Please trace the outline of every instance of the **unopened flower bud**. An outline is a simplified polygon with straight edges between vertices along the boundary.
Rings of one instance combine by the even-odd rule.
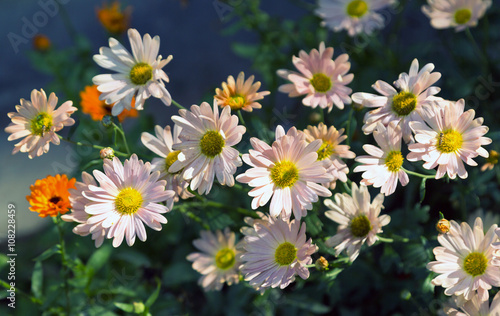
[[[101,122],[103,125],[103,126],[107,127],[111,126],[112,122],[112,116],[108,115],[106,115],[102,118]]]
[[[50,39],[46,36],[42,34],[38,34],[33,37],[33,45],[34,49],[41,52],[45,52],[49,50],[51,46],[51,44]]]
[[[322,118],[320,114],[316,112],[314,112],[309,115],[309,122],[312,124],[318,124],[320,122]]]
[[[316,269],[320,271],[323,271],[328,269],[329,264],[327,260],[322,256],[316,260],[315,265]]]
[[[447,220],[443,218],[441,219],[440,219],[436,225],[436,228],[438,232],[442,234],[446,234],[450,229],[450,222]]]
[[[113,159],[115,157],[113,148],[107,147],[100,150],[100,155],[101,159]]]

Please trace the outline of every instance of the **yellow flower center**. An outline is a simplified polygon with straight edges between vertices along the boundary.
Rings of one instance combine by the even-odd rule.
[[[130,72],[130,79],[133,84],[138,85],[143,85],[147,83],[152,77],[153,73],[152,68],[149,64],[141,62],[133,66],[133,67]]]
[[[355,0],[350,2],[347,6],[347,14],[352,17],[360,18],[368,12],[368,6],[366,2],[361,0]]]
[[[289,187],[293,186],[295,182],[299,179],[299,172],[295,164],[292,162],[284,160],[285,161],[278,162],[272,167],[270,171],[270,175],[271,179],[276,186],[282,188]]]
[[[358,237],[364,237],[371,231],[372,227],[371,223],[367,216],[365,215],[359,215],[351,220],[350,225],[351,232],[353,236]]]
[[[312,79],[310,79],[310,83],[314,88],[316,92],[324,93],[330,90],[330,89],[332,85],[331,79],[329,77],[322,73],[316,73],[318,74],[314,74]]]
[[[463,264],[463,268],[465,272],[474,277],[477,276],[482,275],[485,273],[488,266],[488,260],[484,254],[476,252],[472,252],[465,258]]]
[[[334,152],[334,146],[328,141],[323,141],[323,143],[317,152],[318,156],[317,160],[320,161],[330,157]]]
[[[231,110],[238,110],[242,108],[243,108],[246,103],[246,98],[242,96],[238,95],[235,95],[235,96],[228,98],[227,103],[231,108]]]
[[[123,188],[115,199],[115,207],[117,211],[124,215],[128,215],[136,213],[143,203],[143,199],[141,194],[136,189],[132,188]]]
[[[398,172],[400,169],[403,163],[404,159],[402,155],[401,151],[390,151],[386,158],[385,159],[385,165],[390,172]]]
[[[227,248],[223,248],[216,253],[215,260],[216,265],[219,269],[226,270],[234,266],[235,262],[236,262],[235,257],[235,252],[231,249]]]
[[[168,173],[170,173],[169,170],[170,167],[174,162],[178,160],[178,156],[180,152],[181,151],[172,151],[174,152],[170,152],[165,159],[165,171]]]
[[[462,134],[452,129],[451,129],[438,133],[436,146],[438,150],[444,153],[449,153],[454,152],[461,148],[463,143],[463,139]]]
[[[49,131],[52,125],[52,116],[45,112],[40,112],[36,117],[31,120],[31,126],[30,124],[32,134],[35,135],[42,136],[45,132]]]
[[[205,133],[200,140],[200,146],[202,154],[209,158],[213,158],[221,153],[224,146],[225,142],[223,138],[219,132],[212,130]]]
[[[472,13],[470,9],[464,8],[456,11],[454,15],[455,22],[460,25],[465,24],[471,19],[472,15]]]
[[[417,99],[415,95],[413,93],[405,91],[402,91],[393,97],[392,105],[392,109],[398,116],[403,117],[408,115],[415,110],[417,103]]]
[[[284,242],[277,247],[275,253],[275,261],[281,266],[290,265],[296,258],[297,250],[295,246],[289,242]]]

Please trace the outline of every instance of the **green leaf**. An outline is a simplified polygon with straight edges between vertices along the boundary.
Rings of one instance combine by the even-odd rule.
[[[325,273],[324,275],[327,280],[331,282],[332,281],[334,281],[339,274],[344,270],[340,268],[335,268]]]
[[[245,58],[253,59],[254,56],[257,55],[258,51],[258,47],[254,45],[247,44],[241,43],[233,43],[232,45],[232,49],[236,55]]]
[[[99,271],[106,263],[109,259],[112,250],[111,246],[107,245],[104,245],[104,246],[100,248],[96,251],[94,253],[90,258],[87,263],[87,269],[91,269],[95,273]]]
[[[47,259],[53,255],[56,254],[60,253],[60,245],[54,245],[54,246],[50,248],[45,251],[40,255],[34,259],[32,260],[37,261],[43,261]]]
[[[35,298],[40,299],[42,298],[43,282],[43,271],[42,262],[38,260],[35,264],[32,275],[31,284],[31,290]]]
[[[159,295],[161,287],[161,283],[159,279],[157,279],[157,289],[151,295],[147,300],[145,304],[146,307],[149,308],[152,306],[157,299]]]
[[[333,248],[326,246],[326,245],[322,240],[318,239],[316,241],[315,239],[315,244],[319,247],[319,251],[325,253],[329,254],[333,256],[336,256],[336,252]]]
[[[425,197],[426,181],[428,179],[424,178],[423,178],[421,182],[420,189],[420,203],[422,203]]]
[[[321,234],[322,230],[323,224],[319,218],[316,213],[309,212],[308,217],[307,215],[304,219],[305,223],[306,223],[307,231],[311,236],[317,236],[320,232]]]
[[[114,302],[114,305],[121,310],[125,312],[130,313],[134,312],[134,306],[133,304],[129,304],[117,302]]]

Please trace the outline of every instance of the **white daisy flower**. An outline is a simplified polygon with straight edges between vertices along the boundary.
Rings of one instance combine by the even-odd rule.
[[[242,246],[244,250],[240,258],[242,262],[240,269],[246,280],[254,287],[258,290],[264,291],[268,288],[274,288],[279,287],[282,289],[286,287],[295,280],[295,276],[298,275],[303,279],[309,278],[309,270],[304,266],[312,263],[311,255],[317,251],[317,246],[313,245],[311,238],[306,242],[306,223],[300,224],[299,220],[290,221],[279,217],[275,219],[269,217],[267,223],[263,220],[256,220],[253,224],[253,232],[245,236]]]
[[[492,265],[493,251],[492,242],[496,240],[495,230],[498,225],[494,225],[484,234],[482,219],[478,217],[475,222],[473,229],[464,221],[461,225],[452,220],[450,230],[447,234],[441,234],[437,237],[441,246],[436,247],[433,251],[437,261],[433,261],[427,264],[427,268],[439,275],[431,281],[435,285],[440,285],[444,287],[446,295],[463,295],[465,300],[471,300],[476,293],[481,301],[486,301],[489,297],[488,290],[495,286],[500,286],[500,267]]]
[[[220,115],[215,99],[213,109],[208,103],[204,102],[199,106],[193,104],[190,111],[182,109],[178,111],[181,116],[172,116],[173,121],[182,128],[182,132],[179,136],[180,143],[172,145],[173,150],[180,151],[175,162],[169,167],[169,172],[175,173],[182,171],[182,175],[185,180],[190,180],[190,189],[197,190],[201,194],[209,194],[215,177],[221,185],[233,186],[236,169],[242,164],[238,151],[231,146],[238,145],[247,129],[243,126],[238,124],[238,117],[232,114],[229,106],[224,107]]]
[[[306,215],[308,210],[312,210],[312,203],[318,202],[318,196],[330,197],[332,192],[320,184],[325,183],[330,183],[333,179],[331,174],[327,174],[322,162],[317,160],[318,154],[322,141],[316,140],[308,144],[305,140],[305,135],[293,127],[285,134],[283,127],[279,126],[276,129],[276,139],[271,146],[256,138],[249,139],[254,149],[243,155],[243,161],[252,167],[243,174],[237,176],[236,180],[255,188],[249,191],[249,196],[255,197],[252,201],[252,210],[264,205],[271,199],[270,214],[274,218],[281,214],[284,218],[290,218],[292,211],[297,220]]]
[[[20,100],[21,105],[16,105],[16,112],[10,112],[8,115],[12,122],[5,128],[5,133],[11,133],[8,138],[8,142],[25,137],[19,143],[15,144],[12,154],[19,152],[27,152],[30,159],[41,155],[48,152],[51,142],[56,145],[60,145],[60,139],[56,132],[67,126],[73,125],[75,121],[69,116],[78,109],[72,106],[72,101],[66,101],[56,110],[58,99],[54,93],[51,93],[48,99],[43,89],[39,91],[34,89],[31,93],[31,102],[24,99]]]
[[[97,186],[96,182],[92,176],[86,172],[82,172],[82,182],[76,182],[75,185],[76,189],[69,189],[70,194],[69,199],[72,207],[71,213],[62,215],[61,218],[67,222],[75,222],[80,223],[71,231],[81,236],[86,236],[92,233],[92,240],[95,240],[95,244],[96,248],[100,247],[102,244],[109,228],[104,228],[100,226],[93,228],[94,225],[86,223],[88,219],[91,215],[85,212],[85,206],[93,201],[86,198],[82,193],[87,190],[89,185]]]
[[[159,35],[152,38],[149,34],[145,34],[142,39],[138,31],[134,29],[128,29],[128,35],[132,50],[132,55],[114,38],[109,38],[109,47],[101,47],[98,55],[94,55],[93,59],[101,67],[115,71],[115,74],[104,74],[98,75],[93,78],[93,83],[98,86],[98,90],[102,93],[100,99],[105,100],[106,104],[114,104],[112,108],[112,115],[117,116],[125,109],[131,110],[132,99],[135,95],[135,110],[142,110],[145,100],[152,96],[160,99],[165,105],[171,105],[171,98],[170,93],[166,90],[164,82],[169,82],[169,78],[162,69],[167,64],[172,60],[172,55],[168,56],[166,60],[162,60],[162,55],[158,55],[160,40]]]
[[[193,245],[202,252],[191,253],[186,260],[193,261],[192,267],[197,271],[203,275],[199,280],[198,284],[203,287],[205,291],[215,290],[220,291],[224,283],[230,285],[239,283],[239,277],[238,268],[240,263],[238,259],[239,255],[235,247],[235,234],[227,228],[222,232],[218,229],[215,234],[209,231],[200,231],[201,239],[193,240]]]
[[[411,129],[414,131],[417,143],[408,145],[410,152],[407,156],[408,161],[415,161],[424,160],[423,168],[428,169],[432,169],[438,166],[437,172],[435,178],[438,179],[442,177],[447,173],[450,178],[454,179],[458,173],[458,177],[465,179],[468,175],[463,163],[473,166],[477,166],[477,163],[472,159],[479,155],[488,158],[488,151],[480,146],[492,143],[491,138],[483,137],[488,131],[488,127],[483,125],[483,118],[478,118],[474,119],[475,113],[472,109],[464,112],[465,101],[462,99],[456,102],[448,102],[442,106],[437,105],[427,107],[431,110],[423,112],[422,116],[425,122],[410,122]]]
[[[431,25],[436,29],[455,28],[456,32],[464,30],[469,27],[475,27],[480,19],[491,5],[491,0],[427,0],[428,5],[422,6],[422,11],[430,20]]]
[[[113,246],[118,247],[125,238],[129,247],[134,244],[136,236],[142,241],[146,240],[146,232],[144,224],[158,231],[162,229],[161,224],[167,223],[167,219],[161,214],[170,211],[173,206],[174,191],[165,190],[166,180],[159,180],[160,172],[151,172],[151,164],[138,159],[134,153],[129,160],[125,160],[123,165],[116,156],[113,160],[105,159],[104,164],[104,173],[98,170],[94,170],[93,174],[100,186],[89,184],[87,189],[82,192],[83,196],[89,200],[84,209],[86,213],[91,216],[85,222],[93,227],[88,231],[92,234],[95,229],[107,229],[107,238],[113,238]],[[166,201],[167,206],[160,203]]]
[[[378,239],[377,234],[382,233],[382,227],[390,223],[390,215],[380,215],[380,212],[383,207],[384,194],[379,193],[370,204],[370,195],[366,186],[360,185],[359,189],[355,183],[352,183],[352,196],[345,193],[342,194],[338,193],[334,196],[335,202],[327,199],[323,203],[330,209],[325,213],[326,217],[339,224],[337,234],[327,240],[325,244],[330,247],[335,247],[337,257],[344,250],[352,263],[358,256],[361,248],[365,241],[368,246],[373,245]]]
[[[408,176],[402,168],[404,159],[401,150],[401,135],[402,137],[401,127],[393,120],[386,128],[383,124],[379,122],[377,128],[373,133],[375,139],[380,148],[369,144],[363,145],[363,149],[371,156],[360,156],[355,159],[358,162],[363,163],[354,169],[354,172],[363,172],[362,176],[363,178],[362,183],[366,185],[372,185],[376,188],[381,187],[381,192],[387,196],[395,192],[399,178],[402,186],[406,186],[409,182]]]
[[[324,42],[320,42],[319,50],[314,49],[308,54],[302,50],[299,53],[299,57],[293,56],[293,63],[299,72],[292,71],[281,69],[276,72],[279,76],[292,82],[280,86],[279,91],[289,94],[289,97],[295,97],[305,95],[302,101],[303,105],[315,108],[318,106],[323,109],[327,108],[329,113],[332,109],[334,104],[338,109],[343,109],[345,104],[351,104],[351,99],[349,96],[352,90],[346,86],[353,80],[354,74],[347,74],[350,68],[349,56],[346,54],[342,54],[333,60],[334,49],[331,47],[325,48]]]
[[[144,146],[163,158],[153,158],[152,163],[152,171],[161,171],[160,178],[167,181],[166,190],[173,190],[176,194],[174,200],[175,203],[180,199],[185,199],[195,196],[188,191],[189,183],[183,179],[179,172],[175,173],[168,172],[170,167],[177,159],[180,151],[174,151],[172,148],[173,144],[180,142],[179,135],[182,129],[176,125],[174,126],[173,135],[170,126],[167,125],[164,129],[157,125],[155,128],[156,137],[146,132],[141,133],[141,140]]]
[[[322,26],[326,26],[336,32],[345,29],[351,37],[361,33],[369,35],[375,30],[382,29],[385,25],[384,15],[374,12],[396,3],[396,0],[319,0],[318,7],[314,12],[323,19]]]
[[[317,139],[321,140],[322,144],[318,151],[318,161],[323,161],[324,165],[327,170],[327,173],[333,175],[333,180],[329,183],[325,183],[322,185],[333,190],[336,186],[336,181],[337,179],[343,182],[347,182],[347,175],[349,172],[348,166],[343,162],[342,158],[347,158],[351,159],[355,158],[355,153],[349,150],[351,148],[347,145],[340,145],[347,137],[347,135],[343,135],[344,129],[337,130],[334,126],[328,127],[324,124],[320,122],[318,126],[308,126],[306,130],[303,131],[307,142],[311,142]]]
[[[445,307],[444,311],[446,315],[457,316],[500,316],[500,292],[498,292],[493,299],[490,306],[489,300],[485,301],[480,300],[479,295],[473,295],[472,299],[466,302],[460,307],[455,308],[453,307]]]
[[[417,59],[414,59],[410,68],[409,74],[405,73],[400,74],[399,79],[393,83],[400,90],[398,91],[386,82],[379,80],[371,87],[382,95],[377,95],[369,93],[359,92],[352,95],[353,101],[360,104],[364,107],[373,108],[377,108],[365,114],[364,121],[363,132],[367,135],[373,132],[380,121],[385,127],[392,121],[402,122],[402,127],[403,139],[407,143],[413,140],[409,122],[414,121],[418,121],[423,122],[421,116],[425,109],[423,105],[439,98],[432,97],[439,92],[440,88],[432,86],[442,75],[437,72],[432,72],[435,66],[431,63],[427,64],[419,71],[419,64]]]

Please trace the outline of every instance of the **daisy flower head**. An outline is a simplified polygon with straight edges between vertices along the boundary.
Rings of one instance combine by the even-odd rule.
[[[242,263],[240,269],[245,279],[257,290],[264,291],[269,288],[273,288],[280,287],[282,290],[295,280],[295,276],[298,275],[303,279],[309,278],[309,271],[305,265],[312,264],[311,255],[317,251],[317,246],[313,245],[311,239],[306,241],[306,224],[295,219],[291,221],[290,220],[279,217],[277,218],[268,218],[268,223],[261,220],[254,221],[253,228],[254,233],[246,236],[242,244],[243,250],[240,258]]]
[[[55,175],[55,177],[50,175],[43,179],[37,180],[34,185],[30,185],[31,195],[25,197],[30,204],[30,211],[37,212],[39,216],[43,218],[48,216],[55,217],[60,214],[64,214],[68,212],[71,207],[69,199],[69,190],[75,188],[76,179],[74,178],[68,180],[67,175]]]
[[[351,104],[351,99],[349,96],[352,90],[346,86],[353,80],[354,74],[347,74],[350,68],[349,55],[343,54],[332,60],[334,52],[332,47],[325,48],[324,42],[320,42],[319,50],[314,49],[308,54],[302,50],[299,53],[299,57],[293,56],[293,63],[299,72],[280,69],[276,72],[279,76],[292,82],[280,86],[279,91],[286,93],[291,97],[295,97],[305,95],[302,101],[303,105],[315,108],[318,106],[323,109],[328,108],[329,113],[332,109],[334,104],[340,109],[344,109],[344,104]]]
[[[87,190],[89,185],[97,186],[95,179],[88,172],[82,172],[82,182],[75,182],[75,188],[69,190],[69,198],[71,205],[71,212],[61,216],[62,219],[67,222],[75,222],[79,224],[72,229],[73,233],[82,236],[92,235],[92,240],[95,240],[96,249],[101,246],[105,238],[109,228],[103,228],[101,225],[95,226],[86,222],[92,216],[85,212],[85,207],[88,203],[92,203],[92,201],[86,198],[82,193]]]
[[[348,32],[348,35],[352,37],[358,34],[363,33],[369,35],[378,29],[382,29],[385,25],[385,20],[383,16],[375,11],[377,11],[394,4],[397,0],[319,0],[318,7],[314,12],[323,19],[322,26],[326,26],[336,32],[338,32],[344,29]]]
[[[491,0],[427,0],[428,5],[422,6],[422,11],[430,20],[431,25],[436,29],[455,28],[456,32],[462,31],[469,27],[475,27],[480,19],[491,5]]]
[[[391,219],[389,215],[379,215],[383,205],[384,195],[380,193],[370,203],[370,195],[366,186],[362,185],[358,188],[356,184],[352,182],[352,195],[336,193],[334,201],[326,199],[323,203],[330,209],[325,212],[326,217],[339,224],[336,235],[330,238],[326,241],[326,245],[330,247],[335,247],[337,257],[344,250],[352,263],[358,257],[361,247],[365,243],[369,246],[373,245],[378,239],[377,234],[382,233],[382,227],[388,224]]]
[[[316,140],[308,144],[305,140],[305,135],[293,127],[285,134],[283,127],[277,126],[275,135],[276,139],[271,146],[256,138],[251,138],[250,141],[253,148],[248,154],[243,154],[243,161],[252,167],[243,174],[238,175],[236,180],[255,188],[249,191],[249,196],[253,197],[252,204],[252,210],[267,204],[270,199],[270,216],[275,217],[281,214],[285,218],[290,218],[292,211],[297,220],[306,215],[308,210],[312,210],[312,203],[317,202],[318,196],[329,197],[332,192],[320,184],[325,183],[330,183],[333,179],[331,174],[326,173],[326,169],[322,161],[317,160],[317,151],[321,148],[322,140]]]
[[[152,163],[152,171],[160,171],[160,179],[163,179],[167,181],[166,190],[173,190],[175,193],[174,202],[178,202],[179,198],[186,199],[195,196],[188,191],[189,183],[182,178],[181,171],[174,173],[168,171],[170,167],[178,158],[180,151],[172,149],[173,144],[180,142],[179,135],[182,129],[178,125],[174,125],[173,134],[169,125],[162,129],[158,124],[155,128],[155,133],[156,137],[146,132],[141,133],[141,141],[147,148],[161,157],[162,158],[153,158]]]
[[[218,230],[214,233],[207,231],[200,231],[201,238],[193,241],[193,245],[201,252],[192,253],[187,256],[187,260],[192,261],[192,268],[202,274],[202,276],[197,283],[206,291],[215,290],[220,291],[224,283],[230,285],[239,283],[239,272],[238,268],[240,264],[239,259],[239,254],[235,247],[235,234],[227,228],[223,231]]]
[[[449,296],[453,295],[462,296],[466,300],[471,300],[476,293],[481,301],[486,301],[489,297],[488,290],[495,286],[500,286],[500,267],[492,264],[493,254],[494,249],[491,244],[497,237],[495,234],[496,224],[491,226],[489,230],[485,234],[483,230],[483,222],[479,216],[475,222],[472,228],[465,222],[460,225],[454,221],[450,221],[451,227],[449,233],[445,234],[440,234],[437,238],[441,246],[434,248],[433,252],[437,260],[427,264],[427,268],[439,275],[431,281],[433,285],[440,285],[445,288],[444,293]]]
[[[486,158],[488,157],[488,152],[480,146],[492,143],[491,138],[483,137],[488,131],[488,127],[482,125],[484,118],[478,118],[474,119],[475,113],[472,109],[464,112],[464,98],[456,102],[448,102],[442,106],[435,105],[432,109],[423,113],[423,118],[425,122],[410,122],[411,128],[415,134],[416,143],[408,146],[410,152],[407,156],[408,161],[415,161],[422,160],[426,162],[422,165],[426,169],[432,169],[438,166],[437,172],[435,178],[438,179],[442,177],[447,173],[450,178],[454,179],[458,173],[459,178],[465,179],[468,175],[463,163],[473,166],[477,166],[477,163],[472,159],[479,155]]]
[[[96,121],[100,121],[107,115],[111,115],[113,105],[106,104],[103,100],[100,99],[101,92],[99,92],[96,85],[86,86],[84,90],[80,92],[81,102],[81,109],[83,113],[90,115],[92,120]],[[131,108],[130,110],[124,109],[117,117],[120,122],[123,122],[124,119],[128,117],[137,117],[138,113],[134,106],[135,101],[133,97]]]
[[[381,193],[388,195],[394,193],[399,180],[402,186],[406,186],[409,182],[408,176],[402,168],[404,159],[401,150],[401,141],[402,135],[400,125],[393,121],[386,128],[382,123],[378,122],[377,130],[373,132],[374,137],[379,147],[374,146],[370,144],[363,145],[363,148],[370,156],[360,156],[354,159],[362,164],[354,168],[354,172],[363,172],[362,176],[363,180],[360,182],[366,185],[372,185],[376,188],[381,187]]]
[[[460,307],[455,308],[451,307],[446,307],[444,310],[446,315],[459,316],[496,316],[500,316],[500,292],[498,292],[493,299],[490,306],[489,301],[482,301],[478,295],[473,295],[472,299],[467,301]],[[458,299],[455,300],[458,301]]]
[[[306,130],[303,131],[307,142],[311,142],[318,139],[323,142],[317,152],[318,156],[317,161],[323,161],[328,173],[333,176],[333,181],[323,185],[332,189],[334,189],[336,185],[336,180],[338,179],[343,182],[347,182],[347,174],[349,170],[346,164],[342,160],[342,158],[347,158],[351,159],[355,158],[354,152],[350,151],[350,147],[347,145],[340,145],[347,137],[347,135],[343,135],[344,129],[338,130],[333,126],[328,127],[324,124],[320,122],[318,126],[308,126]]]
[[[374,109],[365,114],[362,130],[367,135],[372,133],[380,121],[385,127],[392,121],[402,122],[402,128],[403,138],[407,144],[413,140],[411,130],[409,126],[409,122],[414,121],[422,121],[421,115],[425,110],[423,105],[435,100],[440,100],[435,96],[441,89],[432,85],[442,76],[437,72],[432,72],[435,66],[431,63],[427,64],[419,71],[419,63],[417,59],[414,59],[410,68],[409,73],[401,73],[398,80],[394,82],[397,90],[386,82],[379,80],[371,87],[382,95],[360,92],[354,93],[352,96],[353,101],[365,107]]]
[[[160,171],[152,172],[151,164],[138,159],[134,153],[129,160],[125,160],[124,164],[116,157],[104,160],[104,173],[94,169],[93,174],[100,186],[89,184],[86,190],[81,194],[90,201],[84,207],[85,212],[90,215],[86,223],[93,226],[90,230],[90,234],[96,229],[107,229],[107,239],[113,238],[113,246],[118,247],[125,238],[129,246],[133,245],[137,236],[142,241],[146,240],[145,224],[155,230],[160,231],[167,220],[162,214],[171,210],[173,206],[174,191],[165,190],[166,180],[159,180]],[[166,206],[160,203],[166,201]]]
[[[66,101],[60,107],[56,109],[58,99],[54,93],[51,93],[48,99],[43,88],[39,91],[34,89],[31,93],[31,101],[20,99],[20,105],[16,105],[16,112],[10,112],[8,115],[12,122],[5,128],[5,132],[11,134],[8,138],[9,141],[16,140],[25,137],[19,143],[15,144],[12,154],[19,152],[27,152],[30,159],[41,155],[48,152],[51,142],[56,145],[60,144],[59,135],[55,133],[64,127],[73,125],[76,122],[69,116],[78,109],[72,106],[72,101]]]
[[[251,112],[255,109],[259,109],[263,106],[256,101],[262,100],[265,96],[270,94],[270,91],[258,91],[261,85],[260,81],[254,83],[254,75],[250,76],[246,81],[244,72],[240,72],[235,82],[234,76],[228,76],[227,82],[222,82],[222,91],[220,88],[216,88],[216,94],[214,97],[217,101],[220,107],[230,106],[232,111],[241,110]]]
[[[134,29],[128,29],[128,35],[132,49],[132,55],[114,38],[109,38],[109,47],[100,47],[100,54],[94,55],[93,59],[99,66],[117,72],[113,74],[103,74],[93,77],[93,83],[98,86],[98,90],[102,93],[100,99],[105,100],[106,104],[114,104],[112,110],[112,115],[117,116],[125,109],[131,110],[132,99],[135,95],[135,110],[143,110],[145,100],[152,96],[161,100],[165,105],[171,105],[171,98],[170,94],[165,87],[164,81],[169,83],[169,78],[162,69],[172,59],[171,55],[164,59],[158,54],[160,42],[159,35],[152,38],[149,34],[145,34],[142,39],[138,31]]]
[[[208,194],[212,187],[215,176],[221,185],[234,186],[234,174],[237,168],[242,165],[238,150],[232,148],[239,143],[247,129],[243,126],[238,124],[238,117],[231,114],[231,107],[225,106],[220,114],[215,99],[213,109],[208,103],[204,102],[200,105],[191,105],[191,111],[183,109],[179,110],[180,116],[173,116],[172,120],[183,130],[179,137],[180,142],[172,146],[173,150],[180,151],[175,162],[169,167],[169,172],[174,173],[182,171],[182,178],[190,181],[190,189],[198,190],[199,194]]]

